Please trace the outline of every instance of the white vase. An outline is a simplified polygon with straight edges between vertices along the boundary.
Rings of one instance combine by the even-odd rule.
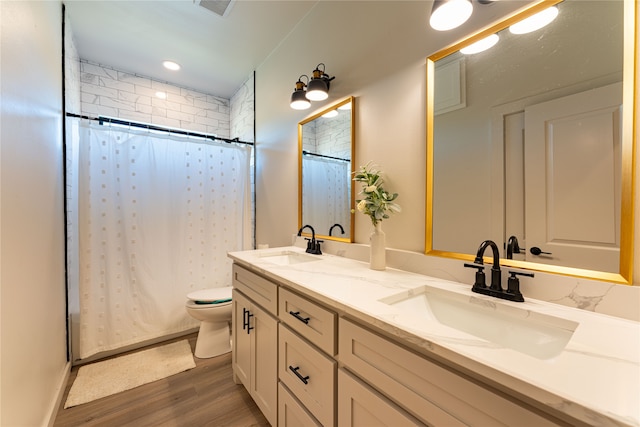
[[[385,251],[386,253],[385,242],[385,234],[381,227],[381,222],[378,222],[374,227],[374,229],[370,235],[370,268],[374,270],[385,270],[386,266]]]

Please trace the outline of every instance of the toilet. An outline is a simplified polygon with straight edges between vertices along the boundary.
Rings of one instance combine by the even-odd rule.
[[[186,310],[189,315],[197,320],[201,321],[194,355],[198,358],[211,358],[231,351],[230,336],[230,324],[232,317],[232,287],[226,286],[227,287],[214,288],[197,291],[187,294]]]

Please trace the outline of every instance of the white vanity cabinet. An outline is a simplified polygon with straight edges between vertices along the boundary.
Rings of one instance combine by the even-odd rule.
[[[238,384],[242,383],[272,426],[277,425],[277,360],[278,322],[275,313],[277,298],[277,285],[241,267],[234,265],[233,270],[233,355],[232,360],[234,380]],[[266,307],[260,305],[249,296],[261,301]]]
[[[235,382],[244,384],[272,426],[297,427],[446,426],[508,426],[531,427],[581,425],[555,418],[542,407],[534,407],[525,396],[514,396],[490,383],[429,357],[400,338],[383,333],[374,324],[358,318],[339,307],[333,308],[330,298],[319,299],[292,281],[279,281],[276,274],[265,277],[235,263],[234,267],[233,369]]]
[[[341,318],[339,322],[339,360],[353,373],[415,417],[428,425],[453,427],[458,426],[510,426],[535,427],[568,425],[559,421],[542,415],[522,402],[510,399],[505,395],[445,367],[349,320]],[[339,392],[339,407],[341,412],[348,406]],[[403,418],[399,417],[397,422],[388,425],[402,425]],[[372,407],[374,401],[369,399],[370,404],[365,406]]]
[[[335,426],[336,410],[335,400],[337,363],[333,357],[336,347],[337,314],[324,307],[281,286],[279,292],[279,316],[281,323],[279,327],[278,368],[279,379],[292,398],[300,403],[300,410],[313,416],[311,423],[302,425],[314,425],[314,423],[327,427]]]

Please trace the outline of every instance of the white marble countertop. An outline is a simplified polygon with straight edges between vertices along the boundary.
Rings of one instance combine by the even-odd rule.
[[[383,271],[372,271],[366,263],[328,254],[317,256],[317,261],[278,266],[263,255],[286,251],[304,253],[303,249],[292,247],[245,251],[228,253],[230,258],[292,288],[304,293],[341,312],[381,329],[422,350],[425,354],[440,357],[483,378],[529,398],[538,403],[594,426],[640,426],[640,323],[541,301],[526,298],[524,303],[509,302],[470,292],[472,286],[389,268]],[[498,302],[503,308],[514,307],[518,309],[569,320],[578,324],[569,342],[558,355],[544,359],[535,357],[501,346],[434,321],[421,321],[406,311],[379,301],[402,292],[418,289],[425,285],[440,289],[445,289],[489,304]]]

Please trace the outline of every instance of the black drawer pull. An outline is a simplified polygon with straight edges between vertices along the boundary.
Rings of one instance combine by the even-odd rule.
[[[293,316],[297,319],[306,324],[308,324],[310,319],[309,317],[305,318],[301,316],[299,311],[297,312],[289,311],[289,314]]]
[[[304,384],[308,384],[309,376],[304,376],[304,377],[297,371],[301,368],[297,367],[293,368],[290,364],[289,368]]]
[[[247,334],[250,334],[250,330],[251,330],[255,328],[250,326],[250,318],[254,316],[250,312],[250,311],[245,308],[243,308],[243,330],[245,329],[247,330]]]

